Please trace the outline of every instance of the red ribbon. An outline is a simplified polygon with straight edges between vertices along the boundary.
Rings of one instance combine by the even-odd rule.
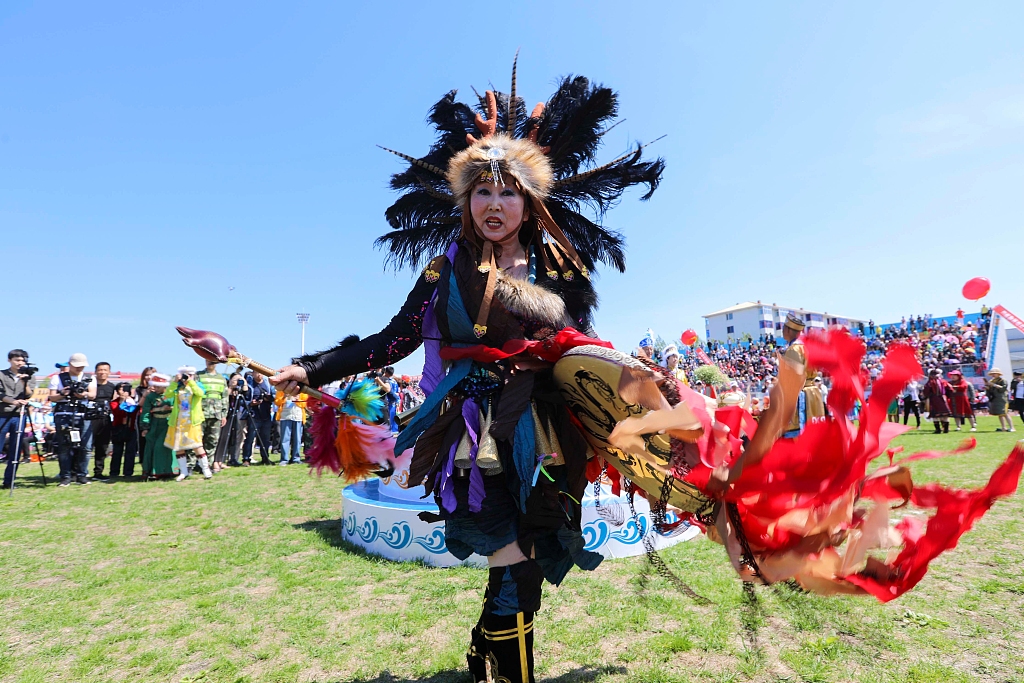
[[[549,362],[556,362],[567,350],[584,345],[594,345],[606,348],[614,348],[610,342],[588,337],[573,328],[569,327],[560,331],[551,339],[540,341],[517,339],[509,340],[500,348],[483,345],[475,345],[464,347],[443,347],[440,351],[440,357],[445,360],[458,360],[468,358],[485,364],[523,354],[529,354]]]

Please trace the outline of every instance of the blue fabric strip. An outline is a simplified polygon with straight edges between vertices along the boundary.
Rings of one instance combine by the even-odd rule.
[[[536,464],[534,428],[533,424],[532,411],[527,408],[522,414],[514,432],[513,459],[520,483],[520,490],[519,501],[522,512],[526,513],[526,502],[531,490],[533,482],[533,471]]]
[[[400,434],[396,442],[395,453],[399,455],[409,448],[413,446],[417,438],[436,420],[440,404],[456,384],[468,375],[472,367],[472,359],[462,359],[454,362],[448,373],[426,399],[411,422]]]

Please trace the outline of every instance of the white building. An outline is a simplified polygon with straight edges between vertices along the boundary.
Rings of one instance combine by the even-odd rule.
[[[807,328],[823,328],[838,325],[859,331],[861,325],[866,326],[868,321],[825,312],[810,311],[806,309],[781,306],[748,301],[708,314],[704,315],[706,339],[721,341],[740,341],[748,334],[753,341],[759,339],[761,335],[781,335],[782,326],[790,312],[797,314],[804,320]]]
[[[1024,333],[1011,326],[1007,330],[1007,337],[1012,369],[1013,372],[1024,372]],[[1009,382],[1010,377],[1007,374],[1006,378]]]

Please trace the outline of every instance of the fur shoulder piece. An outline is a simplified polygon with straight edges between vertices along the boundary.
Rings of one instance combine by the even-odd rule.
[[[311,363],[317,361],[323,356],[331,351],[348,347],[360,342],[360,336],[352,334],[346,337],[333,348],[296,357],[291,360],[293,364]]]
[[[511,313],[517,317],[534,321],[559,329],[576,325],[567,311],[566,303],[558,294],[526,281],[509,277],[499,272],[495,286],[495,298]]]

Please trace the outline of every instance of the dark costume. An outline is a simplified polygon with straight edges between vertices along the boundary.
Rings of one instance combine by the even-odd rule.
[[[435,105],[430,116],[440,135],[427,157],[409,160],[412,166],[392,179],[393,188],[406,192],[386,213],[394,231],[382,237],[394,264],[416,266],[432,253],[446,252],[428,262],[400,311],[382,332],[363,339],[350,338],[334,349],[298,359],[313,386],[394,363],[426,342],[426,363],[420,385],[428,396],[398,439],[395,453],[414,447],[409,481],[422,481],[437,501],[449,552],[464,560],[474,553],[492,558],[482,617],[472,633],[468,661],[475,680],[532,681],[532,617],[539,608],[543,579],[558,585],[573,565],[594,570],[602,556],[585,550],[580,525],[589,449],[553,382],[550,363],[517,368],[514,356],[528,347],[544,348],[553,362],[562,350],[586,343],[602,343],[589,337],[596,296],[588,275],[598,260],[623,269],[622,239],[578,213],[582,203],[592,206],[598,216],[631,185],[645,182],[653,193],[663,168],[662,161],[642,162],[640,149],[601,167],[579,172],[593,161],[603,127],[616,116],[615,93],[579,77],[565,80],[547,105],[538,105],[530,117],[515,92],[515,71],[510,95],[489,92],[481,100],[482,118],[450,93]],[[468,209],[470,190],[479,181],[502,185],[516,184],[532,213],[518,232],[529,262],[527,279],[518,279],[497,269],[494,245],[484,240],[473,226]]]
[[[975,391],[973,385],[966,381],[960,371],[955,371],[950,373],[949,385],[950,389],[950,408],[956,423],[956,430],[959,432],[966,419],[971,422],[971,430],[976,431],[974,412],[972,406],[972,401]]]
[[[949,419],[952,412],[949,401],[952,391],[947,381],[942,378],[940,373],[934,371],[921,394],[923,399],[927,401],[929,415],[935,425],[935,433],[949,433]]]
[[[449,552],[463,559],[475,552],[491,560],[483,610],[466,657],[475,681],[532,681],[533,618],[540,605],[542,580],[558,584],[573,565],[592,570],[602,558],[583,549],[580,503],[586,484],[605,472],[651,500],[655,524],[663,526],[667,501],[725,545],[739,574],[767,582],[796,579],[806,588],[822,592],[869,593],[884,601],[902,594],[922,578],[930,560],[955,542],[997,497],[1011,493],[1024,466],[1024,448],[1014,453],[983,490],[953,492],[933,486],[917,492],[901,464],[869,475],[866,468],[902,427],[884,423],[885,407],[921,369],[910,349],[897,349],[867,401],[859,378],[864,343],[838,332],[804,338],[800,354],[783,355],[771,407],[757,424],[741,406],[719,408],[654,364],[619,353],[592,336],[590,321],[596,298],[588,276],[597,260],[623,269],[622,240],[577,212],[586,203],[599,214],[631,185],[644,182],[654,191],[663,163],[641,161],[641,149],[596,169],[580,170],[592,162],[604,127],[616,114],[615,94],[579,78],[566,79],[552,98],[529,116],[515,93],[515,68],[510,95],[488,92],[479,105],[485,118],[447,94],[430,112],[440,138],[422,160],[401,154],[412,166],[392,178],[392,188],[406,192],[386,213],[394,230],[380,238],[395,265],[418,266],[433,254],[401,309],[384,330],[365,339],[350,336],[336,348],[297,359],[312,386],[394,363],[424,343],[426,360],[420,385],[428,397],[397,439],[395,453],[414,448],[408,478],[435,494]],[[530,211],[517,236],[529,260],[526,280],[498,271],[493,245],[478,234],[468,212],[470,190],[479,182],[518,186]],[[318,442],[336,444],[332,469],[355,479],[379,468],[359,451],[375,448],[368,424],[342,430],[353,421],[344,413],[329,441],[319,438],[336,417],[332,408],[322,408],[314,419],[311,464],[329,467]],[[828,413],[845,417],[859,399],[865,406],[859,430],[840,417],[806,421],[798,438],[780,439],[806,390],[806,363],[833,377]],[[888,505],[874,504],[869,515],[853,506],[861,498],[936,508],[937,524],[922,531],[916,519],[897,524],[904,551],[885,563],[866,554],[888,539]],[[713,500],[712,474],[746,456],[752,456],[725,494]]]

